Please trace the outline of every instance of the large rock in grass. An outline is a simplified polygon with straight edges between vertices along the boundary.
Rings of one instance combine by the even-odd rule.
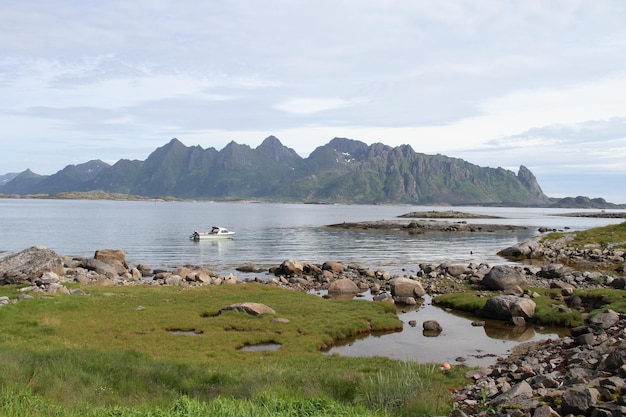
[[[31,282],[40,277],[46,272],[53,272],[58,275],[63,275],[64,271],[62,258],[52,250],[42,246],[33,246],[18,253],[6,257],[0,260],[0,285],[13,284],[17,284],[27,282]]]
[[[266,305],[261,303],[251,302],[244,302],[230,305],[225,307],[221,309],[218,313],[219,314],[226,311],[232,311],[241,312],[255,316],[259,316],[262,314],[276,314],[275,310]]]
[[[484,307],[480,312],[483,316],[500,320],[510,320],[514,317],[523,317],[524,319],[528,319],[534,317],[536,305],[535,302],[528,298],[518,297],[514,295],[500,295],[488,299]]]

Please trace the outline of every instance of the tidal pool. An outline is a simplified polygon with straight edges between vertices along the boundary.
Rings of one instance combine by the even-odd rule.
[[[399,319],[404,323],[402,331],[364,335],[339,342],[326,350],[326,354],[338,354],[344,356],[382,356],[400,360],[410,360],[422,363],[445,363],[456,364],[463,363],[469,366],[486,366],[494,364],[498,357],[506,357],[514,347],[524,342],[558,338],[569,334],[569,329],[564,328],[528,326],[524,327],[516,327],[501,321],[480,319],[472,316],[451,312],[432,304],[430,297],[426,296],[420,306],[398,306]],[[427,320],[435,320],[440,323],[443,329],[438,336],[428,336],[423,333],[422,323]],[[475,326],[471,323],[477,320],[485,321],[484,326]],[[414,321],[415,327],[408,323]]]
[[[273,343],[264,343],[266,344],[251,345],[247,345],[239,349],[241,351],[273,351],[277,350],[282,346],[281,344]]]

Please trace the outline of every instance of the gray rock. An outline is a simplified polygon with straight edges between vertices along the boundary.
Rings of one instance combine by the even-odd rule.
[[[279,272],[286,275],[298,275],[302,274],[304,266],[301,262],[291,259],[284,261],[278,269]]]
[[[328,289],[328,293],[332,295],[335,294],[355,294],[359,292],[359,287],[350,279],[346,278],[342,278],[336,280],[331,283]]]
[[[546,406],[541,406],[536,408],[534,414],[533,412],[533,417],[560,417],[560,415],[554,410],[549,406],[545,405]]]
[[[343,264],[339,262],[325,262],[322,266],[322,270],[330,271],[334,274],[340,274],[344,272],[345,268]]]
[[[62,258],[53,251],[43,246],[33,246],[18,253],[4,257],[0,261],[0,284],[15,284],[27,282],[31,282],[35,279],[40,277],[44,272],[49,271],[56,273],[58,275],[63,275],[64,271]]]
[[[94,258],[105,263],[115,267],[118,271],[118,275],[121,275],[129,269],[125,258],[126,254],[123,250],[111,249],[103,249],[95,251]]]
[[[499,395],[489,403],[494,406],[499,406],[512,403],[518,401],[522,399],[528,399],[532,397],[533,391],[530,385],[526,381],[522,381],[511,388],[509,391]]]
[[[562,396],[562,401],[560,409],[562,415],[563,414],[586,415],[588,411],[597,403],[598,396],[598,392],[596,389],[581,385],[579,386],[571,387],[564,392]]]
[[[400,277],[392,280],[391,283],[391,292],[392,296],[401,298],[408,297],[421,297],[425,295],[425,291],[420,282],[408,278]]]
[[[436,332],[440,332],[443,330],[441,325],[438,321],[434,320],[427,320],[423,322],[422,327],[423,325],[423,330],[428,331]]]
[[[219,310],[218,314],[228,311],[232,311],[241,312],[255,316],[258,316],[262,314],[276,314],[275,310],[266,305],[261,303],[249,302],[244,302],[230,305],[223,308]]]
[[[603,329],[607,329],[615,325],[619,320],[619,314],[612,310],[608,309],[603,312],[596,315],[589,320],[591,325],[600,327]]]
[[[495,290],[502,291],[514,289],[517,287],[522,287],[526,285],[526,280],[522,273],[511,267],[504,265],[495,265],[485,276],[481,282],[481,285],[490,290]]]
[[[483,316],[501,320],[510,320],[514,317],[522,317],[526,319],[534,317],[536,305],[535,302],[530,299],[511,295],[502,295],[489,298],[484,307],[480,312]]]
[[[98,274],[103,275],[109,278],[113,278],[119,276],[118,271],[115,267],[97,259],[93,258],[88,258],[83,261],[81,266],[87,270],[96,272]]]
[[[447,273],[448,274],[454,277],[457,277],[467,272],[468,271],[468,267],[464,265],[447,265],[445,269]]]

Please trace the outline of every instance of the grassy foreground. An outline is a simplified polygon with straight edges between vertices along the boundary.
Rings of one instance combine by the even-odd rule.
[[[384,358],[347,358],[319,353],[319,348],[337,339],[372,330],[400,329],[401,324],[392,305],[362,301],[331,301],[316,296],[255,284],[186,289],[174,287],[83,287],[87,295],[39,295],[0,308],[0,415],[7,416],[236,416],[357,416],[447,415],[451,407],[450,389],[466,383],[462,366],[444,373],[438,365],[396,361]],[[256,317],[234,311],[216,315],[222,307],[238,302],[261,302],[273,308],[277,314]],[[282,345],[277,351],[240,351],[241,346],[274,343]],[[14,299],[18,293],[16,287],[1,287],[0,294]],[[273,322],[271,318],[286,318],[288,322]]]

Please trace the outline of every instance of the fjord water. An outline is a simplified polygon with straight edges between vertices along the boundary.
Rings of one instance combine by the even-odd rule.
[[[412,211],[451,210],[447,207],[284,204],[138,201],[117,201],[0,199],[0,257],[36,245],[42,245],[66,256],[92,256],[96,250],[106,248],[125,250],[130,265],[147,264],[154,268],[172,268],[188,264],[205,266],[221,274],[232,272],[241,278],[246,276],[234,270],[237,266],[250,262],[264,268],[275,266],[290,258],[308,262],[340,261],[346,264],[355,263],[374,269],[385,269],[395,274],[410,274],[419,269],[419,263],[507,263],[496,255],[497,251],[537,235],[539,226],[560,230],[580,230],[619,222],[623,219],[576,218],[556,216],[560,213],[580,210],[466,207],[454,207],[457,211],[498,216],[502,219],[471,219],[468,223],[493,223],[526,226],[521,230],[486,233],[432,233],[412,235],[396,231],[327,229],[326,225],[347,222],[384,220],[411,221],[396,217]],[[557,336],[550,328],[540,334],[529,328],[520,334],[495,322],[489,322],[485,328],[471,328],[469,318],[450,314],[426,302],[419,309],[398,312],[406,327],[402,332],[368,337],[331,350],[344,355],[378,355],[424,362],[451,361],[458,356],[466,357],[470,365],[478,365],[494,359],[490,356],[481,359],[482,354],[500,354],[520,341]],[[237,233],[231,241],[197,242],[188,239],[193,230],[206,231],[213,225],[227,227]],[[437,319],[444,327],[444,333],[435,339],[421,335],[421,321]],[[414,328],[405,323],[415,319],[419,326]],[[263,278],[266,273],[251,274]]]
[[[447,234],[441,233],[415,235],[399,232],[332,229],[323,226],[344,222],[384,220],[410,221],[395,218],[407,212],[451,209],[446,207],[284,204],[139,201],[50,200],[29,199],[0,199],[0,254],[17,252],[33,245],[42,245],[68,256],[92,256],[95,250],[106,248],[125,250],[130,264],[145,263],[155,268],[172,267],[188,264],[207,266],[218,272],[227,272],[244,263],[251,262],[263,267],[276,266],[288,258],[317,263],[332,260],[348,263],[356,262],[371,268],[385,268],[391,271],[414,270],[420,262],[442,263],[505,262],[495,254],[498,250],[527,239],[537,234],[538,226],[576,230],[618,222],[620,219],[571,218],[554,216],[564,210],[468,207],[454,208],[459,211],[500,216],[505,218],[467,220],[468,223],[496,223],[529,226],[524,230],[483,233]],[[194,230],[207,231],[214,225],[226,227],[236,232],[234,240],[194,242],[188,238]]]

